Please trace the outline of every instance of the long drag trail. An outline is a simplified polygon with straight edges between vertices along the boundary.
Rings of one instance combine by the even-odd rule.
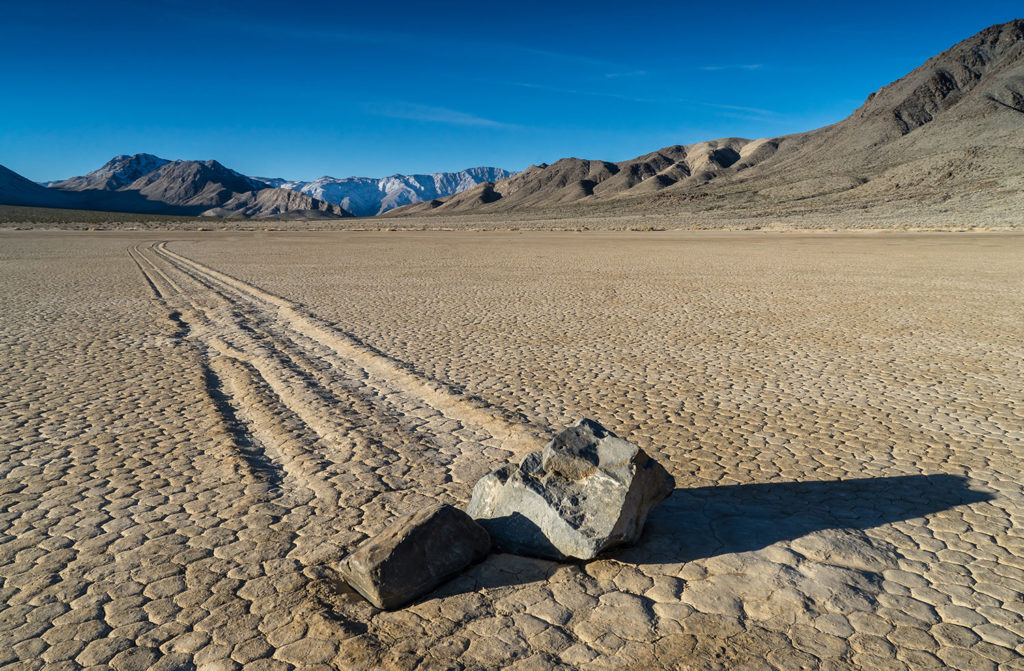
[[[480,472],[481,464],[535,447],[540,441],[536,430],[409,370],[407,366],[322,323],[295,304],[169,250],[166,243],[128,249],[157,299],[165,303],[169,318],[180,324],[179,335],[195,342],[204,353],[209,392],[234,435],[239,455],[255,476],[295,497],[321,505],[338,506],[340,493],[346,493],[350,503],[364,504],[367,498],[413,485],[404,478],[415,463],[417,487],[441,486],[443,498],[462,499]],[[353,487],[352,463],[372,466],[371,486]]]

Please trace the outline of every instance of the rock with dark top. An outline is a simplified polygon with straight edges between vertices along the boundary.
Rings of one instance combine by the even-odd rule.
[[[608,548],[636,542],[651,509],[671,493],[674,483],[667,471],[637,446],[616,436],[593,420],[582,419],[560,433],[542,451],[527,454],[519,464],[509,464],[483,477],[474,488],[468,511],[490,534],[496,547],[507,552],[560,560],[570,558],[589,560]]]
[[[487,532],[463,511],[445,504],[430,507],[400,518],[380,535],[365,542],[340,563],[340,572],[346,582],[375,606],[384,609],[397,608],[428,592],[470,565],[486,556],[490,549],[491,542]]]

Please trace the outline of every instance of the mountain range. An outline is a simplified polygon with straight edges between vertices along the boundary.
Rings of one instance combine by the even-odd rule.
[[[117,156],[98,169],[85,175],[42,185],[33,183],[0,165],[0,204],[169,215],[290,219],[338,218],[352,215],[340,207],[287,189],[275,188],[225,167],[217,161],[171,161],[147,154]]]
[[[1024,212],[1024,19],[990,27],[932,58],[902,78],[872,94],[849,117],[833,125],[801,133],[761,139],[726,138],[685,145],[673,145],[623,162],[570,158],[531,166],[519,174],[495,168],[474,168],[458,172],[374,178],[322,178],[309,182],[245,176],[214,161],[171,161],[148,154],[116,157],[89,175],[39,185],[0,166],[0,204],[226,217],[301,218],[505,213],[516,211],[576,215],[630,212],[708,212],[758,216],[835,212],[900,206],[944,212]]]
[[[290,181],[278,178],[255,178],[272,186],[294,190],[324,201],[339,205],[356,216],[374,216],[401,206],[446,197],[472,188],[481,183],[496,181],[513,176],[515,172],[493,167],[477,167],[455,172],[407,175],[397,174],[382,178],[350,177],[341,179],[325,176],[310,182]]]
[[[171,161],[148,153],[116,156],[98,169],[83,176],[36,184],[0,166],[0,203],[4,204],[196,216],[293,219],[371,216],[399,206],[450,195],[484,182],[508,177],[515,173],[497,168],[481,167],[455,172],[424,175],[394,175],[380,179],[355,177],[343,179],[322,177],[312,182],[290,181],[278,178],[256,178],[245,176],[214,161]]]
[[[789,136],[758,139],[727,138],[686,145],[672,145],[624,162],[571,158],[533,166],[509,178],[486,183],[444,199],[435,199],[392,210],[389,216],[526,211],[580,215],[632,211],[759,213],[784,214],[903,205],[933,207],[940,211],[981,210],[1024,211],[1024,19],[991,27],[934,57],[904,77],[874,93],[846,119],[830,126]]]

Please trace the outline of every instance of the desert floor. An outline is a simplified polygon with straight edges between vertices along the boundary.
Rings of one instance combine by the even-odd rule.
[[[0,240],[0,666],[13,669],[60,668],[166,669],[431,668],[1024,669],[1024,235],[999,233],[368,232],[294,233],[2,231]],[[593,417],[654,455],[674,474],[677,490],[651,514],[642,542],[582,565],[496,554],[404,610],[378,612],[336,579],[336,561],[398,516],[437,500],[464,506],[477,477],[530,450],[581,416]]]

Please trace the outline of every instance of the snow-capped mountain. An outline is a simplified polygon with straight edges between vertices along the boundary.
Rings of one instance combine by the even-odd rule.
[[[290,183],[289,181],[281,178],[253,177],[251,178],[265,184],[272,188],[283,188],[283,185]],[[304,182],[292,182],[297,184],[301,184]]]
[[[314,198],[339,205],[357,216],[373,216],[404,205],[421,202],[456,194],[469,189],[483,182],[491,182],[515,175],[512,171],[491,167],[477,167],[455,172],[409,175],[398,174],[382,178],[351,177],[342,179],[325,176],[310,182],[290,181],[279,178],[253,178],[274,187],[295,190]]]

